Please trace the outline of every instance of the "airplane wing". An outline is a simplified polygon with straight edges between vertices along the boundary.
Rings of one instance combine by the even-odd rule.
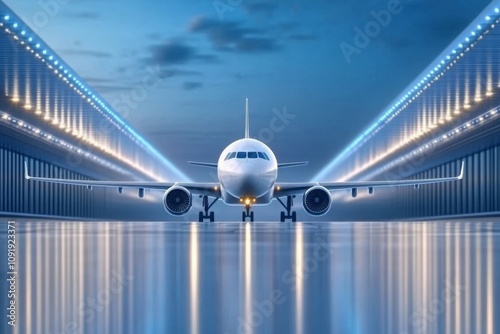
[[[220,197],[220,183],[195,183],[185,182],[187,183],[179,182],[175,183],[169,182],[155,182],[133,181],[103,181],[87,180],[65,179],[55,178],[37,177],[29,175],[27,162],[25,160],[24,167],[24,175],[27,180],[72,185],[85,186],[90,189],[95,186],[100,187],[114,187],[120,190],[124,188],[129,188],[144,189],[165,191],[173,186],[181,186],[187,189],[191,192],[195,194],[205,195],[215,197]]]
[[[331,191],[336,190],[348,189],[367,188],[389,187],[394,186],[413,186],[418,187],[424,184],[431,184],[455,181],[463,179],[464,173],[465,161],[462,161],[460,173],[458,176],[443,178],[422,179],[414,180],[396,180],[374,181],[360,181],[320,183],[308,182],[310,183],[276,183],[275,188],[274,197],[279,197],[292,195],[302,193],[314,186],[322,186]]]

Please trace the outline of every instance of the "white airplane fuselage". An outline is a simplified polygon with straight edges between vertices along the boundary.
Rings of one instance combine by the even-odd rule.
[[[221,192],[224,202],[228,204],[241,205],[241,204],[252,205],[264,205],[270,203],[273,197],[274,186],[277,179],[277,174],[278,166],[276,157],[270,148],[263,143],[257,140],[249,138],[243,138],[232,143],[224,149],[219,158],[217,167],[218,177],[221,187]]]

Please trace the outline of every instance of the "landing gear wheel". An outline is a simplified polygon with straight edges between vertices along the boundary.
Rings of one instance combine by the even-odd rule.
[[[285,208],[286,212],[282,211],[280,217],[280,221],[285,223],[286,219],[291,219],[292,222],[296,222],[297,216],[295,211],[291,211],[291,210],[293,206],[293,198],[295,198],[295,194],[291,196],[287,196],[286,204],[279,198],[277,198],[277,199],[281,205]]]
[[[202,203],[204,211],[200,211],[199,214],[199,222],[204,222],[205,219],[207,219],[211,222],[215,222],[215,216],[213,211],[209,212],[209,210],[215,203],[219,198],[217,197],[210,203],[209,204],[208,197],[209,196],[204,196],[200,195],[200,198],[202,198]]]
[[[242,212],[242,221],[245,222],[246,220],[246,218],[250,218],[250,221],[253,222],[254,220],[254,212],[250,210],[250,206],[248,205],[246,206],[245,207],[245,211]]]

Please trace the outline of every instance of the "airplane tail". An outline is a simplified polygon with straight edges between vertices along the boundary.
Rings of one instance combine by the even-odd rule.
[[[250,138],[249,135],[249,117],[248,102],[248,98],[246,98],[246,102],[245,117],[245,138]]]

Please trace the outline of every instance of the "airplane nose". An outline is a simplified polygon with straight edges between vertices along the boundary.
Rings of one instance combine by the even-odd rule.
[[[262,175],[250,174],[241,178],[240,182],[241,196],[246,196],[259,197],[265,194],[269,190],[272,185],[268,177]]]
[[[254,175],[246,175],[246,176],[241,178],[241,187],[250,191],[257,187],[258,182],[259,184],[259,179]]]
[[[257,166],[247,163],[242,162],[234,167],[232,171],[219,171],[219,176],[221,183],[224,188],[230,195],[239,199],[244,198],[257,198],[261,197],[270,191],[272,188],[277,176],[276,169],[268,168],[263,168],[267,166]]]

